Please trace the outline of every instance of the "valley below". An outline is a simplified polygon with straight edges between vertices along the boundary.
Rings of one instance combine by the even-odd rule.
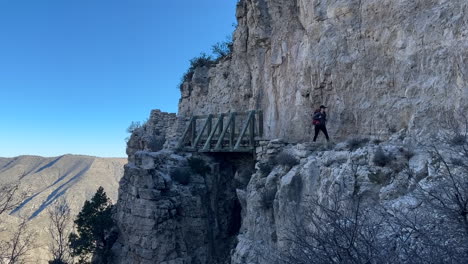
[[[0,158],[0,187],[8,186],[13,184],[18,186],[15,197],[22,197],[21,201],[14,209],[7,211],[0,215],[0,241],[8,241],[23,218],[27,221],[28,231],[34,235],[33,249],[29,253],[27,259],[29,263],[46,263],[50,258],[49,248],[51,237],[49,229],[50,221],[48,211],[61,201],[69,205],[72,221],[81,209],[85,201],[93,196],[97,189],[102,186],[110,199],[115,202],[117,198],[118,183],[123,174],[123,167],[127,162],[127,158],[105,158],[77,155],[64,155],[57,157],[23,156],[11,158]]]

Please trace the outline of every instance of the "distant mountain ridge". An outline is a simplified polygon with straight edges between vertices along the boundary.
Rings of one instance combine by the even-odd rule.
[[[56,157],[31,156],[27,155],[10,158],[0,158],[0,186],[9,183],[16,181],[20,182],[19,193],[28,193],[28,198],[8,213],[0,216],[1,222],[14,224],[19,221],[19,217],[28,218],[31,225],[39,234],[38,240],[41,247],[32,257],[36,263],[46,263],[47,255],[48,234],[47,230],[48,224],[47,210],[59,199],[63,198],[69,205],[72,215],[76,215],[81,209],[85,200],[90,199],[99,186],[103,187],[108,196],[115,202],[117,198],[118,187],[119,181],[123,174],[123,167],[127,162],[127,158],[104,158],[81,155],[72,155],[68,154]]]

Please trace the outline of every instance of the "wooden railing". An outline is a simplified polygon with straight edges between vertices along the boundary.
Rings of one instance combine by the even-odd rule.
[[[206,115],[192,116],[178,144],[178,150],[205,152],[249,152],[254,151],[256,145],[259,139],[263,137],[263,115],[262,111],[256,110],[245,112],[236,112]],[[213,126],[213,121],[216,124]]]

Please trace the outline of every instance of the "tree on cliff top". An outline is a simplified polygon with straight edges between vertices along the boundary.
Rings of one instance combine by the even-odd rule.
[[[71,233],[69,237],[69,245],[73,256],[79,258],[79,263],[89,263],[91,258],[91,263],[110,263],[111,253],[110,249],[115,241],[116,237],[112,232],[114,226],[114,222],[111,216],[113,205],[101,186],[90,201],[86,201],[82,209],[74,222],[77,233]]]
[[[192,78],[196,68],[205,66],[210,67],[217,64],[220,60],[227,57],[231,55],[233,51],[233,42],[232,37],[228,36],[226,41],[219,42],[214,44],[211,48],[211,52],[214,56],[205,54],[207,53],[202,53],[197,57],[191,59],[189,68],[184,74],[181,79],[181,81],[179,85],[179,89],[182,90],[182,86],[184,82],[189,82]]]

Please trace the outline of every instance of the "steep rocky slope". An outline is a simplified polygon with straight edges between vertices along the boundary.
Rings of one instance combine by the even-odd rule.
[[[47,263],[48,253],[47,248],[50,238],[47,230],[48,224],[47,210],[60,199],[64,199],[70,207],[72,215],[76,215],[81,209],[85,200],[91,198],[99,186],[103,186],[109,197],[115,202],[117,197],[118,182],[123,174],[123,166],[127,163],[127,159],[115,158],[102,158],[86,156],[66,155],[48,158],[36,156],[21,156],[13,158],[0,158],[0,185],[16,181],[20,183],[18,193],[26,193],[29,197],[15,209],[0,217],[3,224],[12,227],[19,222],[19,217],[29,218],[31,229],[38,233],[37,245],[40,247],[30,255],[31,263]]]

